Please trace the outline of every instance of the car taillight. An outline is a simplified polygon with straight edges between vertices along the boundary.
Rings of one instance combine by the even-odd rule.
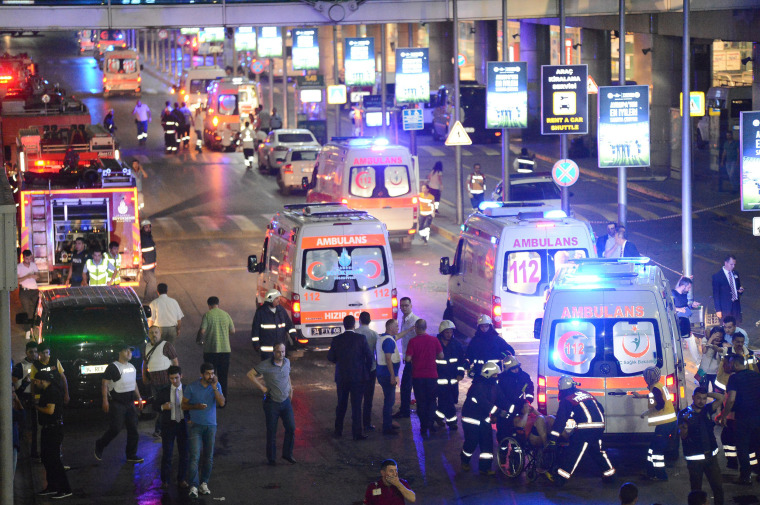
[[[539,375],[538,378],[538,392],[537,396],[538,406],[538,410],[545,416],[547,412],[546,381],[546,377]]]
[[[219,121],[217,116],[214,116],[212,119],[212,125],[216,127],[218,125]]]
[[[492,316],[494,328],[502,328],[502,312],[501,301],[500,297],[494,296],[492,298]]]
[[[393,317],[394,319],[397,317],[398,313],[398,306],[397,289],[393,288],[391,292],[392,300],[391,298],[392,310]]]
[[[283,172],[286,173],[293,173],[292,164],[288,164],[283,166]]]
[[[348,200],[345,198],[344,197],[341,201],[341,203],[346,205],[348,204]]]
[[[147,402],[145,399],[140,399],[142,400],[134,400],[134,405],[137,406],[140,404],[142,404],[143,406],[148,403]]]
[[[173,88],[171,89],[170,90],[170,94],[173,94],[171,95],[175,94],[175,90]]]
[[[137,82],[141,82],[141,76],[138,76],[137,81]]]
[[[107,82],[106,76],[105,78],[104,76],[102,80],[104,84]]]
[[[292,306],[291,304],[292,310],[292,318],[293,324],[301,324],[301,314],[300,295],[296,294],[292,294],[292,300],[291,298]]]
[[[678,386],[675,374],[670,375],[666,376],[665,383],[666,387],[669,391],[673,397],[673,398],[677,403],[676,394],[676,390]],[[682,385],[680,388],[679,394],[681,398],[685,398],[685,391]]]

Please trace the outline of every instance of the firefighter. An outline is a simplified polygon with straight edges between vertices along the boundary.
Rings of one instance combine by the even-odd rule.
[[[514,170],[518,173],[533,173],[535,164],[535,156],[530,154],[527,148],[522,147],[520,154],[516,158],[513,165]]]
[[[84,281],[91,286],[104,286],[109,285],[113,277],[114,265],[107,259],[103,257],[102,251],[98,248],[94,248],[91,252],[91,258],[86,261],[84,271]]]
[[[494,475],[496,471],[492,471],[493,451],[493,433],[491,423],[498,410],[497,403],[499,392],[497,381],[499,367],[493,363],[487,363],[481,367],[479,374],[473,380],[462,408],[462,424],[465,438],[462,451],[460,455],[463,471],[469,471],[471,458],[476,447],[480,447],[479,464],[479,470],[482,475]]]
[[[246,169],[246,171],[250,171],[253,167],[254,159],[254,152],[255,132],[251,125],[247,120],[241,133],[241,141]]]
[[[434,196],[429,191],[428,186],[423,184],[420,192],[418,196],[420,220],[419,225],[419,234],[426,246],[430,236],[430,230],[433,219],[434,211]]]
[[[457,430],[457,419],[456,406],[459,394],[459,382],[463,379],[465,372],[464,350],[459,342],[453,338],[455,327],[453,321],[445,320],[440,323],[437,337],[442,347],[444,356],[443,360],[436,360],[438,377],[436,420],[440,426],[448,425],[450,430]]]
[[[569,437],[569,446],[563,451],[559,466],[555,474],[546,475],[559,486],[563,485],[571,476],[587,451],[603,471],[602,478],[604,482],[611,482],[616,472],[603,448],[601,438],[604,432],[605,424],[603,408],[590,393],[576,388],[576,384],[571,376],[562,376],[559,381],[559,390],[558,395],[559,405],[555,421],[551,429],[549,446],[550,450],[555,450],[557,442],[564,430],[574,425],[575,430]]]
[[[661,381],[661,373],[659,368],[650,365],[642,373],[650,393],[645,395],[637,392],[632,393],[633,398],[648,398],[648,410],[641,414],[641,418],[647,418],[649,426],[655,426],[654,437],[650,445],[647,460],[649,464],[647,468],[647,477],[653,480],[667,481],[668,479],[665,469],[665,455],[670,439],[675,435],[677,424],[676,425],[677,416],[672,402],[673,398],[670,392]]]
[[[509,355],[515,355],[514,349],[508,344],[504,340],[493,327],[491,316],[482,313],[477,320],[478,327],[476,332],[469,344],[466,351],[466,358],[470,367],[470,376],[473,377],[478,375],[483,364],[487,362],[492,362],[501,367],[501,361]]]
[[[142,279],[145,283],[145,289],[143,299],[144,303],[148,303],[156,297],[157,291],[157,284],[155,272],[157,262],[156,245],[152,236],[151,220],[145,219],[141,223],[140,238],[142,262],[141,273]]]
[[[522,414],[524,403],[531,404],[534,398],[534,385],[529,374],[521,369],[521,364],[515,356],[508,356],[503,362],[503,372],[499,374],[498,381],[504,403],[498,406],[505,411],[506,416],[497,418],[497,440],[501,441],[514,433],[513,425],[514,417]]]
[[[296,330],[287,312],[281,305],[282,294],[277,290],[273,289],[267,292],[263,304],[256,309],[252,325],[252,341],[255,351],[260,352],[262,361],[273,356],[273,352],[275,344],[288,344],[289,339],[294,346],[296,339]]]
[[[177,125],[169,102],[167,100],[166,105],[161,114],[161,123],[164,131],[165,151],[168,155],[177,151],[177,142],[176,135]]]
[[[179,104],[175,101],[171,114],[175,124],[176,128],[175,143],[175,147],[174,152],[176,153],[178,150],[182,140],[184,140],[184,132],[186,125],[185,115],[183,113],[180,109]],[[188,141],[189,139],[189,133],[188,135]]]
[[[112,285],[120,285],[121,281],[121,275],[120,271],[121,267],[122,257],[119,251],[119,243],[115,241],[109,242],[108,252],[104,253],[105,259],[111,263],[113,268],[112,279],[110,283]]]
[[[190,137],[190,133],[191,125],[193,125],[193,115],[191,110],[187,106],[185,102],[182,102],[179,110],[183,117],[184,122],[180,132],[182,142],[185,149],[189,149]]]

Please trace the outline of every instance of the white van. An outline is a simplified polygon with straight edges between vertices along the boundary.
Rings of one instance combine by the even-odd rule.
[[[199,107],[205,106],[208,99],[208,88],[215,80],[223,78],[226,76],[225,70],[217,66],[198,66],[185,71],[180,79],[179,84],[173,87],[173,92],[177,94],[180,101],[184,101],[193,112]]]
[[[132,93],[136,96],[140,96],[141,92],[141,72],[142,66],[138,52],[131,49],[114,49],[105,52],[103,58],[103,94],[105,98],[116,92],[125,92]]]
[[[447,257],[441,258],[439,273],[449,276],[447,305],[443,317],[453,321],[460,332],[471,338],[475,333],[477,319],[482,313],[491,315],[495,328],[510,343],[525,342],[523,352],[536,351],[532,333],[534,320],[543,314],[545,295],[561,264],[572,258],[596,257],[593,235],[588,223],[568,217],[560,210],[525,202],[496,203],[491,201],[491,206],[471,215],[462,227],[453,262]]]
[[[385,139],[362,138],[334,139],[323,147],[315,166],[312,187],[307,195],[307,203],[328,202],[343,203],[354,209],[366,210],[385,224],[392,239],[399,239],[404,247],[408,247],[417,231],[418,215],[419,171],[417,158],[413,156],[406,147],[399,145],[389,145]]]
[[[607,434],[626,435],[651,433],[653,429],[640,415],[647,407],[646,401],[633,398],[631,392],[649,393],[641,372],[651,365],[661,369],[662,381],[671,393],[676,411],[688,406],[680,332],[669,283],[658,266],[649,264],[649,258],[575,260],[567,262],[551,288],[543,317],[535,323],[535,336],[540,339],[538,367],[538,408],[543,414],[556,412],[558,381],[561,375],[569,375],[604,406]]]
[[[248,256],[248,271],[258,273],[257,304],[262,303],[268,290],[277,289],[282,293],[284,306],[288,311],[297,330],[299,343],[329,338],[343,331],[342,320],[347,315],[353,315],[358,319],[360,312],[367,311],[372,315],[371,328],[380,333],[385,331],[385,320],[397,317],[398,305],[393,261],[385,224],[363,211],[354,210],[340,204],[299,204],[285,206],[285,210],[277,213],[268,226],[261,256]]]

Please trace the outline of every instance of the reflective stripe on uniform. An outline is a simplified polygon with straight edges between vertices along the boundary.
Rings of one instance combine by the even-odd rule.
[[[598,428],[604,428],[605,424],[604,422],[592,422],[588,423],[578,423],[576,427],[579,429]]]
[[[482,423],[480,422],[482,421],[468,417],[462,417],[462,422],[475,425],[478,426]]]
[[[257,342],[259,341],[259,337],[257,336],[253,336],[251,340],[253,342]]]
[[[437,379],[437,383],[440,385],[448,385],[448,380],[446,379]]]
[[[479,459],[488,460],[492,460],[493,458],[493,454],[491,453],[485,453],[481,452],[479,456]]]
[[[675,420],[676,418],[676,414],[674,413],[670,413],[668,414],[651,417],[648,418],[650,423],[652,423],[670,420]]]
[[[445,360],[439,360],[437,359],[435,360],[436,364],[441,365],[446,365],[447,363],[447,361]]]
[[[436,416],[442,419],[445,419],[445,415],[441,412],[438,410],[436,410],[435,413]]]
[[[470,458],[472,457],[472,453],[468,453],[463,450],[462,451],[462,456],[463,454],[466,458]]]
[[[259,326],[263,329],[275,329],[277,326],[274,324],[262,324]]]

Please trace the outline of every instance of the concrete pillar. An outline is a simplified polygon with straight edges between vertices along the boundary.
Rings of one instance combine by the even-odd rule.
[[[605,30],[581,29],[581,64],[588,64],[588,72],[599,86],[605,86],[610,85],[611,79],[611,61],[610,38],[610,32]]]
[[[453,40],[453,22],[438,22],[429,24],[430,83],[431,91],[437,90],[440,85],[454,82],[454,75],[453,60],[454,56],[452,38]]]
[[[527,21],[520,21],[520,57],[521,61],[527,62],[528,86],[528,127],[522,131],[525,138],[536,138],[540,136],[541,100],[541,66],[550,64],[550,26],[537,24]]]
[[[682,43],[679,37],[651,35],[652,45],[647,57],[651,57],[651,66],[652,86],[655,91],[652,95],[650,110],[651,165],[651,176],[669,176],[671,169],[671,149],[674,143],[671,138],[672,108],[678,109],[678,103],[681,89],[680,84],[680,79],[673,79],[673,76],[680,76],[682,72]],[[632,175],[636,175],[636,169],[630,169]],[[679,125],[681,117],[675,117]]]
[[[149,32],[150,39],[152,43],[152,50],[151,63],[156,67],[158,62],[157,55],[157,36],[156,31],[151,29]]]
[[[319,73],[324,76],[326,84],[334,84],[333,40],[333,33],[332,26],[320,26],[318,32],[318,41],[320,56],[320,68]],[[337,41],[340,45],[342,37]],[[342,62],[340,62],[340,68],[342,68]]]
[[[476,31],[474,48],[475,50],[474,65],[475,69],[474,74],[477,81],[482,84],[486,84],[487,80],[487,61],[498,61],[498,22],[494,20],[492,21],[475,21],[474,26]]]

